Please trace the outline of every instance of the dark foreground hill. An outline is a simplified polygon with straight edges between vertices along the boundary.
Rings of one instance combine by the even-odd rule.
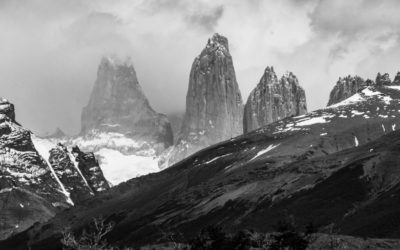
[[[312,222],[319,232],[332,232],[354,236],[388,238],[400,238],[400,132],[395,130],[400,126],[399,110],[400,91],[391,87],[367,87],[348,99],[327,108],[301,116],[288,118],[249,133],[207,148],[161,172],[133,179],[117,186],[57,215],[46,223],[38,224],[26,231],[0,243],[0,249],[57,249],[60,245],[61,231],[67,226],[78,232],[95,218],[100,216],[117,224],[107,236],[108,242],[121,246],[141,246],[166,241],[165,233],[178,233],[188,240],[198,234],[201,229],[209,225],[219,225],[230,233],[246,228],[251,228],[259,232],[272,232],[277,222],[291,216],[300,227]]]

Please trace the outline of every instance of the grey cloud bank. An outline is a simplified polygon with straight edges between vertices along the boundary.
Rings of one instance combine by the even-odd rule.
[[[388,72],[392,77],[400,68],[398,61],[400,55],[399,32],[400,17],[396,13],[400,6],[400,2],[363,0],[347,1],[298,1],[294,0],[272,1],[208,0],[190,1],[176,0],[124,1],[99,1],[5,0],[0,3],[0,94],[16,104],[18,121],[40,134],[50,132],[59,127],[71,134],[79,132],[81,108],[86,105],[96,77],[97,67],[103,55],[114,54],[123,57],[130,56],[134,62],[139,81],[153,106],[159,112],[169,113],[184,110],[185,100],[191,64],[213,32],[218,32],[228,37],[238,81],[244,100],[256,85],[266,65],[273,65],[279,76],[287,69],[295,73],[306,92],[309,110],[325,106],[328,100],[329,92],[340,75],[358,74],[366,78],[374,78],[377,72]]]

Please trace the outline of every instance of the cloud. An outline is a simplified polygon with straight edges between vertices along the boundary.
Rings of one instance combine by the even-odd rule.
[[[198,25],[204,28],[206,31],[211,32],[215,31],[215,27],[222,16],[224,11],[224,7],[223,6],[219,6],[205,13],[200,13],[202,12],[192,14],[192,15],[186,17],[186,21],[187,20],[194,25]]]
[[[400,4],[397,0],[378,1],[370,0],[312,0],[308,1],[296,0],[200,0],[196,1],[178,0],[99,0],[95,1],[87,0],[74,1],[66,0],[2,0],[0,6],[0,94],[16,103],[18,120],[36,132],[43,133],[59,126],[70,133],[78,133],[80,126],[80,111],[87,103],[101,56],[105,54],[116,54],[122,57],[130,56],[133,60],[140,84],[156,111],[166,113],[184,110],[190,68],[195,57],[201,52],[212,33],[217,32],[228,37],[237,77],[244,99],[257,84],[266,66],[273,65],[279,75],[288,70],[294,72],[305,89],[310,110],[325,106],[331,88],[339,77],[350,74],[357,74],[365,78],[374,78],[378,71],[394,74],[398,69],[398,59],[400,55],[399,32],[400,16],[396,14]]]

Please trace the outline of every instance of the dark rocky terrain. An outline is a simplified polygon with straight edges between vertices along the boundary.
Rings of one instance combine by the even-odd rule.
[[[400,123],[400,86],[381,86],[375,85],[360,89],[354,96],[323,109],[300,116],[286,118],[241,136],[219,143],[198,152],[162,172],[133,179],[83,202],[72,209],[65,210],[49,221],[0,243],[0,247],[16,249],[45,249],[59,247],[60,232],[67,225],[78,231],[85,227],[95,217],[101,216],[117,224],[107,237],[108,241],[117,245],[139,246],[166,241],[164,232],[181,234],[188,240],[207,225],[216,224],[232,232],[245,228],[252,228],[259,232],[270,232],[278,221],[291,215],[299,226],[312,222],[320,232],[345,234],[354,236],[384,238],[400,238],[399,216],[400,178],[398,167],[400,160],[400,132],[396,131]],[[378,245],[387,244],[374,241]]]
[[[251,92],[244,107],[243,128],[243,132],[245,133],[290,116],[297,116],[307,113],[307,109],[305,92],[299,84],[297,77],[292,73],[290,72],[286,74],[279,80],[274,71],[273,67],[267,67],[265,70],[263,75],[255,89]]]
[[[134,139],[146,142],[162,150],[173,144],[173,138],[171,126],[166,116],[155,112],[150,105],[141,88],[138,82],[135,70],[130,60],[122,61],[114,57],[104,57],[101,62],[98,69],[96,82],[92,91],[88,105],[82,110],[82,126],[81,135],[87,135],[93,132],[110,132],[119,133]]]
[[[181,129],[177,137],[178,138],[173,148],[164,154],[164,158],[160,163],[166,167],[205,147],[238,135],[242,134],[242,123],[243,111],[242,98],[236,78],[232,57],[229,51],[229,46],[227,38],[216,33],[208,41],[206,46],[193,62],[189,79],[189,85],[186,100],[186,110]]]
[[[92,192],[85,184],[83,176],[79,175],[73,163],[75,157],[70,154],[64,146],[60,145],[49,152],[43,149],[31,132],[20,125],[15,119],[15,113],[14,106],[7,100],[1,98],[0,105],[0,216],[0,239],[3,239],[11,235],[24,230],[36,222],[43,222],[54,216],[58,211],[62,210],[91,196]],[[108,183],[103,190],[109,189]],[[85,178],[92,178],[91,173]],[[81,165],[83,170],[88,166]]]

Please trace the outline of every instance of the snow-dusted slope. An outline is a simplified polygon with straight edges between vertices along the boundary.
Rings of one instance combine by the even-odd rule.
[[[37,142],[41,148],[47,148],[43,151],[49,151],[61,142],[68,147],[69,151],[72,147],[77,146],[82,150],[86,152],[93,152],[97,159],[105,177],[112,185],[116,185],[120,183],[136,177],[160,171],[158,164],[159,158],[153,146],[145,142],[132,139],[120,133],[112,132],[101,132],[97,130],[93,130],[85,136],[81,136],[69,138],[65,137],[63,139],[53,138],[37,138]]]
[[[249,227],[261,232],[273,231],[273,225],[291,214],[300,227],[312,221],[319,229],[332,226],[336,229],[367,236],[376,236],[376,226],[384,229],[384,237],[399,236],[399,225],[391,222],[398,217],[400,175],[398,165],[400,161],[400,132],[395,130],[400,126],[400,90],[381,86],[365,88],[338,104],[300,116],[287,118],[241,136],[211,146],[198,152],[162,172],[133,179],[98,196],[77,210],[72,210],[42,226],[42,231],[28,232],[38,239],[58,233],[56,229],[70,220],[78,218],[79,223],[72,225],[78,228],[86,225],[84,217],[101,215],[111,219],[120,214],[112,233],[114,242],[138,246],[163,240],[158,228],[172,228],[189,239],[198,234],[203,227],[216,223],[227,229],[238,231]]]

